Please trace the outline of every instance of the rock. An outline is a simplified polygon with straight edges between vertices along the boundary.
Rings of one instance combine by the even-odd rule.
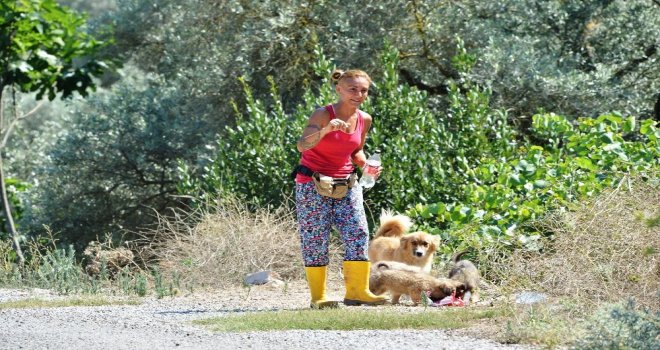
[[[520,293],[514,294],[516,304],[533,304],[545,301],[547,300],[547,295],[542,293],[534,292],[522,292]]]
[[[272,284],[277,284],[284,283],[279,279],[279,275],[277,273],[267,270],[261,271],[250,274],[247,275],[244,280],[246,285],[261,285],[269,283]]]

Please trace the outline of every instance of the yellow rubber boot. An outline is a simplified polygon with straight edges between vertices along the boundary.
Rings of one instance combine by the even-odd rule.
[[[346,289],[344,304],[349,306],[364,305],[380,305],[388,303],[386,296],[376,296],[370,292],[369,287],[370,262],[366,261],[343,261],[343,272],[345,281]]]
[[[338,302],[327,300],[326,291],[327,270],[327,266],[305,267],[306,275],[312,298],[310,305],[311,308],[315,309],[334,308],[338,308]]]

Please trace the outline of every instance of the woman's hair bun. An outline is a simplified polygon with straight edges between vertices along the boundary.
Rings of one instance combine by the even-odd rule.
[[[344,73],[344,71],[339,69],[335,69],[332,74],[331,77],[333,83],[336,84],[337,84],[343,75]]]

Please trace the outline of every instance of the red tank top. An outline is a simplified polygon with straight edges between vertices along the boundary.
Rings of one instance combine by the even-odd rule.
[[[353,165],[351,159],[351,154],[360,146],[362,139],[362,133],[364,126],[362,113],[358,110],[358,116],[355,129],[353,133],[348,133],[341,131],[333,131],[325,135],[314,148],[302,152],[300,164],[304,165],[314,171],[333,178],[347,177],[353,170]],[[313,180],[307,176],[298,173],[295,180],[298,183],[306,183]],[[325,107],[330,115],[330,120],[336,118],[332,104]]]

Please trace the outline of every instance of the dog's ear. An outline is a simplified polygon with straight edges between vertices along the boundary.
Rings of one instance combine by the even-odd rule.
[[[404,236],[400,238],[400,243],[402,247],[407,248],[409,244],[411,239],[413,239],[409,236]]]

